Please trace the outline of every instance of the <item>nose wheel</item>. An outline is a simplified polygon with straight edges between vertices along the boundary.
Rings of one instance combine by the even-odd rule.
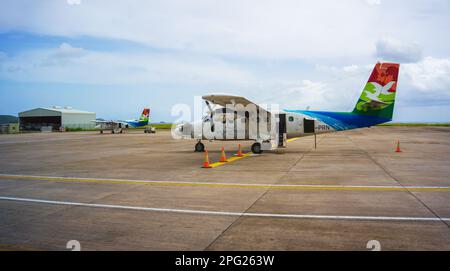
[[[195,152],[203,152],[205,151],[205,147],[203,143],[199,141],[199,142],[196,143],[195,148]]]
[[[263,152],[261,148],[261,144],[257,142],[258,143],[254,143],[251,147],[252,152],[255,154],[261,154]]]

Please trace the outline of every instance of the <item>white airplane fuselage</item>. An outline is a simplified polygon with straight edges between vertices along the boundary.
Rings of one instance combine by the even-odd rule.
[[[263,129],[270,125],[270,122],[260,130],[256,130],[253,134],[248,131],[250,129],[248,125],[245,125],[245,118],[238,118],[233,121],[233,117],[226,118],[228,123],[208,118],[203,120],[190,123],[180,124],[176,129],[176,133],[183,138],[187,139],[208,140],[252,140],[265,139],[269,136],[271,132],[278,132],[276,131],[270,131],[270,129]],[[317,119],[313,119],[309,116],[299,113],[294,113],[282,111],[280,114],[285,114],[286,126],[286,134],[287,138],[291,138],[331,132],[335,131],[333,128],[322,121]],[[210,127],[214,127],[211,132],[205,132],[205,125],[207,130]],[[273,125],[272,129],[276,129],[278,127]],[[238,121],[242,123],[242,125],[238,125]],[[218,119],[223,118],[219,115]]]

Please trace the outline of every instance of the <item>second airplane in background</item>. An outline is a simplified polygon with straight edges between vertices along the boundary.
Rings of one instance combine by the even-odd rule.
[[[150,108],[145,108],[142,113],[139,119],[129,120],[95,120],[96,129],[99,129],[101,134],[104,131],[109,130],[113,133],[123,133],[124,129],[133,128],[146,126],[149,124],[150,114]],[[152,127],[149,129],[145,129],[146,134],[148,132],[155,133],[155,129]]]

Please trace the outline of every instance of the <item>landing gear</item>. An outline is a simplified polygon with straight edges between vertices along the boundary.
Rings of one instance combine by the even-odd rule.
[[[252,152],[255,154],[261,154],[263,152],[261,148],[261,144],[257,142],[258,143],[254,143],[251,147]]]
[[[156,131],[155,127],[147,127],[149,128],[145,128],[144,133],[156,133]]]
[[[103,134],[103,130],[100,130],[100,134]]]
[[[195,152],[203,152],[205,151],[205,147],[203,143],[200,141],[198,141],[195,146]]]

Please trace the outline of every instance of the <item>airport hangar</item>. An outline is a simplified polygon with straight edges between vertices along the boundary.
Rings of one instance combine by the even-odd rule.
[[[95,128],[95,123],[91,121],[96,120],[96,113],[74,109],[71,107],[65,107],[56,106],[49,108],[37,108],[18,113],[19,117],[20,128],[22,131],[33,130],[40,130],[44,127],[51,127],[51,130],[60,130],[61,128],[70,129],[91,129]]]

